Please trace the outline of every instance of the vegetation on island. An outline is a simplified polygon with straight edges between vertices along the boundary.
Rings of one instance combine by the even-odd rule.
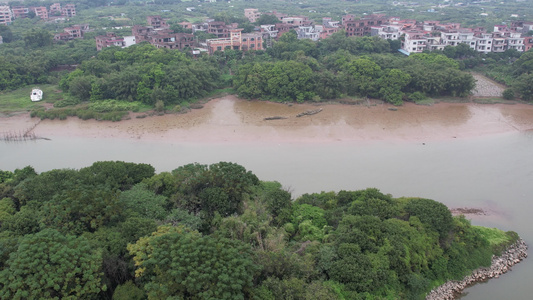
[[[224,162],[209,165],[191,164],[157,174],[151,165],[106,161],[80,169],[57,169],[38,174],[32,167],[0,172],[0,299],[36,298],[85,299],[405,299],[422,299],[430,289],[450,279],[458,279],[477,267],[490,265],[491,257],[518,238],[516,233],[474,226],[462,216],[453,217],[445,205],[429,199],[415,198],[394,198],[375,189],[304,194],[296,199],[277,182],[261,182],[252,172],[237,164]]]

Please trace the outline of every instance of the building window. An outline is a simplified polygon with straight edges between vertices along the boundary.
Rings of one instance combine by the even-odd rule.
[[[245,38],[243,38],[242,41],[245,42],[248,40]]]
[[[250,37],[250,41],[254,41],[256,40],[252,37],[251,39]]]
[[[250,47],[251,48],[255,48],[255,44],[251,44]]]
[[[221,46],[217,46],[217,51],[221,51],[222,49],[222,47]]]

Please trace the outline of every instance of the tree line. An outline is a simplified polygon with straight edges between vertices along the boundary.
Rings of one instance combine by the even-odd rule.
[[[0,298],[5,299],[35,298],[86,299],[389,299],[422,299],[431,288],[447,280],[460,278],[473,269],[490,264],[491,256],[501,250],[502,243],[495,245],[464,217],[453,217],[445,205],[432,200],[419,198],[394,198],[375,189],[304,194],[296,199],[277,182],[265,182],[238,164],[221,162],[210,165],[189,164],[168,172],[156,173],[151,165],[106,161],[80,169],[57,169],[38,174],[32,167],[0,172]],[[517,238],[516,233],[493,230],[494,235],[510,244]]]

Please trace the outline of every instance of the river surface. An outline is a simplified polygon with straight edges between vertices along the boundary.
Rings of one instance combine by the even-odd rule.
[[[211,142],[207,143],[123,138],[69,136],[28,142],[0,142],[0,169],[11,170],[30,165],[40,172],[56,168],[79,168],[91,165],[94,161],[115,160],[152,164],[158,172],[169,171],[182,165],[194,162],[209,164],[221,161],[237,162],[254,173],[262,180],[276,180],[291,191],[294,197],[306,193],[326,191],[353,190],[375,187],[395,197],[414,196],[434,199],[452,208],[461,207],[483,208],[490,213],[485,216],[469,216],[474,224],[516,231],[530,245],[533,241],[533,133],[529,131],[515,131],[474,137],[428,141],[411,140],[331,141],[323,143],[292,142],[283,140]],[[526,259],[510,272],[485,284],[479,284],[467,290],[467,295],[462,299],[533,299],[533,259]]]
[[[294,196],[306,193],[325,191],[353,190],[375,187],[396,197],[405,196],[416,196],[430,198],[444,203],[450,207],[476,207],[488,209],[491,215],[475,217],[473,223],[487,226],[516,231],[530,244],[533,239],[533,220],[531,212],[533,189],[533,160],[531,156],[533,147],[533,135],[525,133],[513,133],[472,139],[421,143],[410,142],[336,143],[323,145],[311,144],[216,144],[212,145],[198,144],[159,143],[125,140],[70,138],[20,143],[0,143],[0,169],[11,170],[31,164],[39,172],[57,168],[80,168],[101,160],[119,160],[148,163],[154,166],[158,172],[171,170],[184,164],[195,162],[207,164],[223,161],[236,162],[253,171],[261,180],[277,180],[292,191]],[[513,271],[487,284],[481,284],[469,289],[465,299],[503,299],[512,295],[511,299],[530,299],[533,294],[533,261],[529,259],[514,267]]]

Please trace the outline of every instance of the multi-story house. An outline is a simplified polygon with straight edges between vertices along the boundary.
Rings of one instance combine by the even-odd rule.
[[[65,4],[61,9],[61,15],[67,17],[72,17],[76,16],[76,9],[75,4]]]
[[[533,37],[531,36],[529,36],[524,38],[524,51],[528,51],[533,48]]]
[[[343,25],[347,36],[358,36],[358,37],[371,35],[372,27],[381,25],[386,23],[387,19],[382,15],[370,15],[365,17],[358,20],[354,19],[353,15],[348,15],[343,17]]]
[[[79,24],[73,26],[64,28],[64,31],[60,33],[55,34],[54,37],[54,41],[69,41],[74,39],[83,38],[83,34],[88,31],[90,30],[89,25],[87,24]]]
[[[238,25],[237,23],[233,23],[229,25],[227,25],[223,22],[215,21],[213,21],[208,23],[207,33],[215,35],[218,38],[226,38],[230,37],[231,33],[230,31],[232,30],[237,29]]]
[[[160,28],[167,28],[169,27],[166,21],[160,16],[147,16],[147,24],[155,29]]]
[[[296,31],[298,35],[298,39],[310,39],[317,42],[320,36],[320,32],[316,30],[313,26],[299,26],[297,30]]]
[[[13,18],[17,19],[20,18],[24,18],[28,17],[29,10],[27,7],[19,6],[13,6],[11,9],[13,14]]]
[[[521,37],[521,33],[517,32],[511,32],[509,36],[508,38],[507,36],[507,49],[512,49],[516,50],[520,52],[523,52],[525,48],[524,43],[524,38]]]
[[[484,53],[486,54],[492,52],[492,47],[493,41],[492,34],[490,33],[480,33],[476,35],[476,46],[475,50],[478,52]]]
[[[209,54],[212,54],[217,51],[223,51],[229,49],[246,51],[253,50],[262,50],[263,48],[262,43],[263,41],[261,33],[241,33],[242,29],[239,28],[235,29],[229,29],[230,34],[228,38],[209,39],[206,41]]]
[[[257,10],[259,9],[249,8],[248,9],[244,9],[244,14],[247,19],[252,23],[255,23],[257,20],[261,15],[261,13]]]
[[[158,34],[151,36],[151,44],[158,48],[176,49],[181,50],[194,47],[194,35],[185,33],[168,33],[164,34]]]
[[[420,53],[427,49],[427,33],[421,31],[413,30],[408,31],[404,32],[404,40],[402,43],[402,48],[404,51],[404,53]]]
[[[371,36],[377,36],[383,39],[397,40],[399,39],[401,35],[401,31],[400,31],[402,27],[401,25],[382,25],[380,26],[375,26],[371,27]]]
[[[61,4],[59,3],[52,3],[54,4],[50,5],[49,11],[49,15],[61,15]]]
[[[48,19],[48,11],[46,7],[31,7],[33,8],[29,8],[34,11],[36,16],[37,17],[44,20]]]
[[[98,51],[102,50],[104,48],[113,46],[124,47],[125,47],[125,43],[124,38],[118,37],[117,37],[115,33],[109,31],[106,35],[98,36],[95,37],[97,50]]]
[[[11,10],[9,6],[0,6],[0,24],[3,25],[7,25],[11,24],[13,17],[12,11]]]

